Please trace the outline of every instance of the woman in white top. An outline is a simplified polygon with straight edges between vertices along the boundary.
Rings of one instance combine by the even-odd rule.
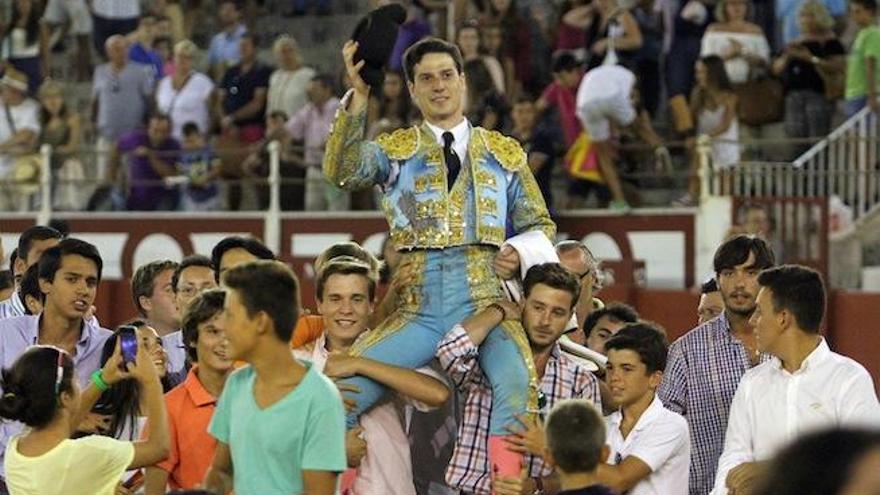
[[[169,115],[172,125],[172,136],[179,141],[183,138],[183,126],[189,122],[194,122],[203,134],[207,133],[209,129],[211,96],[214,89],[214,84],[208,76],[194,70],[193,65],[194,59],[198,52],[196,45],[187,39],[177,43],[174,48],[174,61],[176,69],[173,75],[164,77],[159,83],[156,92],[156,100],[157,108],[163,113]]]
[[[59,495],[73,493],[86,493],[96,495],[114,495],[121,476],[126,469],[153,465],[166,457],[169,450],[169,437],[162,389],[156,370],[147,353],[139,346],[134,363],[124,363],[118,348],[106,365],[92,376],[92,381],[83,392],[77,382],[73,359],[64,351],[52,346],[34,346],[25,351],[10,368],[2,371],[3,396],[0,400],[0,417],[25,423],[30,429],[12,438],[6,448],[5,465],[6,485],[11,495]],[[70,436],[79,426],[104,388],[125,378],[133,378],[143,385],[147,406],[147,414],[151,427],[149,439],[137,442],[125,442],[102,436],[91,436],[71,441]]]
[[[709,26],[702,40],[701,56],[718,55],[724,60],[727,73],[731,83],[736,84],[744,83],[751,79],[755,69],[766,67],[769,63],[770,51],[767,39],[762,29],[757,25],[747,21],[749,6],[748,0],[720,0],[716,7],[716,17],[719,21]]]
[[[14,67],[28,76],[28,93],[34,95],[42,81],[44,70],[42,56],[48,61],[48,51],[44,49],[45,45],[40,35],[40,20],[41,14],[34,0],[13,0],[11,8],[11,15],[8,29],[3,36],[1,57],[7,60]]]
[[[302,65],[298,44],[294,38],[288,35],[281,35],[274,41],[273,50],[279,67],[270,76],[268,89],[266,115],[280,111],[291,117],[308,103],[307,88],[311,80],[317,74],[314,69]]]

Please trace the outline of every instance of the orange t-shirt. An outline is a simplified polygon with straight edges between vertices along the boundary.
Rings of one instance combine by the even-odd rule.
[[[193,489],[199,487],[212,463],[217,442],[207,431],[216,406],[216,399],[203,387],[196,374],[197,364],[189,372],[185,382],[165,394],[170,440],[170,451],[167,459],[156,466],[169,473],[168,485],[174,489]]]
[[[303,315],[298,320],[292,336],[291,345],[292,348],[298,348],[315,340],[323,334],[324,328],[323,319],[321,315]]]

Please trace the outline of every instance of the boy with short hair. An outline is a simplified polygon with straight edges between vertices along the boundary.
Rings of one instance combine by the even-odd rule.
[[[164,495],[167,486],[172,489],[191,489],[199,486],[212,462],[217,441],[206,432],[216,407],[217,399],[234,364],[228,357],[223,317],[224,292],[216,289],[206,291],[194,299],[182,319],[183,339],[189,359],[194,364],[183,383],[166,394],[165,398],[171,444],[169,458],[146,470],[145,495]]]
[[[337,379],[354,375],[362,375],[374,380],[397,393],[389,399],[401,398],[408,404],[423,412],[440,406],[447,400],[450,391],[439,375],[426,368],[414,370],[392,366],[372,359],[348,355],[351,345],[366,332],[375,306],[377,274],[375,270],[357,258],[342,256],[330,260],[321,266],[316,286],[316,297],[325,332],[309,346],[295,350],[294,355],[301,360],[308,361],[331,378]],[[358,428],[349,430],[347,441],[349,465],[358,469],[345,474],[343,488],[351,482],[352,492],[361,495],[416,495],[412,476],[410,446],[394,400],[384,400],[361,416]]]
[[[551,411],[545,423],[546,444],[544,457],[547,463],[555,466],[560,482],[561,490],[557,495],[610,495],[613,493],[598,481],[598,467],[602,459],[608,456],[608,448],[605,444],[606,436],[604,419],[598,409],[586,400],[570,399],[559,402]]]
[[[221,162],[211,147],[205,140],[196,122],[187,122],[182,129],[183,136],[182,143],[183,151],[180,156],[179,170],[189,181],[183,185],[181,193],[181,209],[185,211],[216,211],[221,209],[221,198],[217,181],[219,177]]]
[[[345,443],[345,419],[342,401],[335,385],[310,364],[302,364],[293,357],[288,344],[300,310],[298,281],[290,269],[274,261],[256,261],[229,269],[222,277],[226,292],[224,312],[228,345],[227,359],[244,361],[250,365],[233,372],[228,379],[208,431],[218,440],[215,457],[204,484],[207,489],[225,494],[234,489],[237,495],[262,495],[272,493],[307,493],[311,495],[331,495],[335,494],[338,474],[346,468]]]
[[[607,379],[614,402],[619,405],[619,411],[607,416],[609,455],[607,464],[599,465],[598,478],[613,490],[631,495],[663,495],[687,493],[690,458],[690,445],[687,422],[683,417],[666,409],[656,395],[666,365],[667,343],[664,331],[649,322],[639,322],[625,326],[605,345],[608,356]]]

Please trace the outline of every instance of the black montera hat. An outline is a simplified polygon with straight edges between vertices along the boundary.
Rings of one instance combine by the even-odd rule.
[[[353,58],[354,63],[365,60],[365,64],[359,74],[370,87],[376,88],[382,85],[384,77],[384,68],[391,54],[397,39],[399,26],[405,21],[407,13],[404,7],[398,4],[394,3],[375,10],[366,15],[358,24],[351,38],[360,44]]]

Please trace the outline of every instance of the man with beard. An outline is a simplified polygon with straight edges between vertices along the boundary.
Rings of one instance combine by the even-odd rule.
[[[773,266],[775,262],[773,253],[765,241],[757,237],[741,235],[726,240],[715,253],[714,266],[717,282],[726,308],[721,316],[700,325],[683,336],[670,346],[668,361],[658,395],[667,408],[684,416],[688,422],[691,439],[692,456],[689,479],[689,495],[707,495],[712,488],[718,461],[723,449],[724,434],[734,393],[744,373],[767,358],[758,351],[754,329],[748,322],[756,307],[756,300],[759,289],[758,276],[762,270]]]

